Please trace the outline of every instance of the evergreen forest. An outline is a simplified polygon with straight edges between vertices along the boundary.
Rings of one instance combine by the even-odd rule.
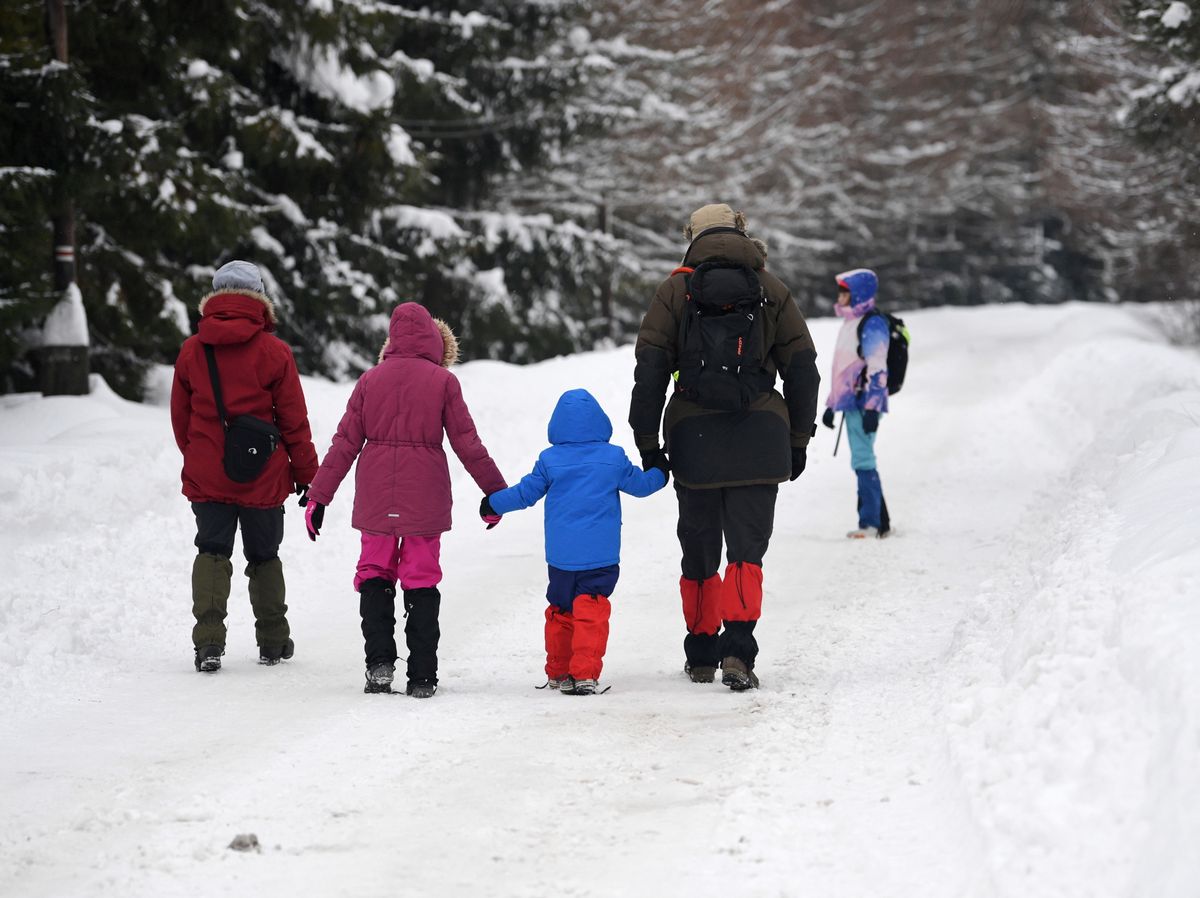
[[[123,395],[140,399],[149,366],[172,363],[218,265],[237,257],[259,264],[302,373],[350,379],[373,363],[395,303],[416,299],[453,326],[467,357],[529,362],[630,339],[656,283],[680,260],[687,214],[710,201],[741,208],[806,315],[828,313],[834,273],[863,265],[880,273],[882,302],[895,309],[947,304],[1160,301],[1196,302],[1200,269],[1200,3],[1175,0],[976,0],[924,4],[894,0],[711,0],[203,0],[9,0],[0,6],[0,392],[37,390],[48,317],[70,298],[63,278],[75,281],[85,317],[90,367]],[[64,275],[60,248],[71,246],[74,266]]]

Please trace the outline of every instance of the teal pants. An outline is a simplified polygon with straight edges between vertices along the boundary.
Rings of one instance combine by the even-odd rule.
[[[844,418],[851,451],[851,466],[856,471],[864,471],[875,470],[877,466],[874,447],[877,433],[867,433],[863,430],[862,413],[859,409],[844,412]]]
[[[880,479],[876,467],[876,458],[874,448],[877,433],[866,433],[863,429],[862,412],[858,409],[845,412],[845,422],[851,449],[851,464],[856,474],[857,481],[859,528],[873,527],[884,533],[888,529]]]

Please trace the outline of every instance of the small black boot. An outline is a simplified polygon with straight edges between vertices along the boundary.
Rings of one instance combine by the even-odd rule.
[[[406,616],[405,630],[408,650],[407,669],[408,686],[406,691],[410,695],[423,698],[432,696],[436,690],[437,680],[437,650],[440,637],[440,629],[438,620],[440,608],[440,591],[435,587],[404,590],[403,600]]]
[[[360,605],[361,627],[364,640],[365,664],[368,669],[377,664],[394,665],[397,658],[397,648],[395,638],[395,585],[384,578],[371,578],[360,585]]]

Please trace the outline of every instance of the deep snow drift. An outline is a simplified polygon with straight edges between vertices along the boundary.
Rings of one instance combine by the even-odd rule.
[[[683,677],[673,490],[625,503],[625,546],[601,697],[574,698],[539,692],[544,578],[540,508],[511,515],[488,533],[474,516],[479,494],[455,461],[456,527],[444,540],[442,688],[432,701],[362,694],[349,478],[328,512],[322,540],[310,545],[293,503],[283,550],[297,657],[273,669],[256,666],[251,615],[237,561],[225,669],[211,677],[192,671],[188,582],[194,533],[165,407],[125,404],[100,384],[89,398],[0,397],[1,598],[0,893],[6,896],[124,895],[580,895],[1195,896],[1200,890],[1195,834],[1200,831],[1200,464],[1200,359],[1165,344],[1145,308],[1069,306],[929,310],[905,315],[915,338],[909,380],[880,429],[880,469],[898,535],[889,541],[850,544],[841,535],[856,522],[847,451],[821,429],[802,479],[782,487],[766,578],[757,693],[691,684]],[[511,483],[534,463],[555,398],[566,388],[587,387],[609,412],[623,446],[633,357],[629,347],[521,368],[485,361],[458,369],[479,432]],[[306,380],[318,448],[323,454],[351,387]],[[824,373],[839,321],[813,321]],[[226,849],[237,833],[256,833],[261,854]]]

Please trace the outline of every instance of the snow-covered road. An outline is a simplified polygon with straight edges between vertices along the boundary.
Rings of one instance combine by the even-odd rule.
[[[604,678],[613,691],[591,699],[539,692],[544,574],[540,509],[511,515],[489,533],[476,520],[477,489],[454,462],[457,528],[445,537],[440,691],[432,701],[362,694],[357,598],[349,585],[359,543],[349,526],[350,480],[329,510],[322,540],[310,545],[292,504],[283,551],[297,658],[276,668],[258,667],[243,580],[236,575],[225,669],[205,677],[192,671],[188,579],[194,533],[165,407],[128,405],[101,388],[88,399],[0,397],[0,543],[4,588],[0,595],[0,896],[344,895],[965,896],[1195,896],[1200,890],[1193,835],[1200,830],[1200,524],[1200,359],[1165,345],[1145,310],[1073,305],[912,312],[913,369],[879,435],[880,472],[898,535],[882,543],[849,543],[841,535],[854,524],[854,477],[825,429],[814,442],[806,475],[781,489],[760,633],[762,690],[741,695],[683,677],[673,490],[625,503],[625,546]],[[561,390],[585,386],[602,401],[623,445],[633,352],[628,347],[520,368],[484,361],[458,370],[479,431],[510,482],[525,473],[544,444],[546,420]],[[305,381],[319,450],[324,453],[350,386]],[[839,321],[812,322],[825,369]],[[225,848],[236,833],[256,833],[262,852],[241,854]]]

